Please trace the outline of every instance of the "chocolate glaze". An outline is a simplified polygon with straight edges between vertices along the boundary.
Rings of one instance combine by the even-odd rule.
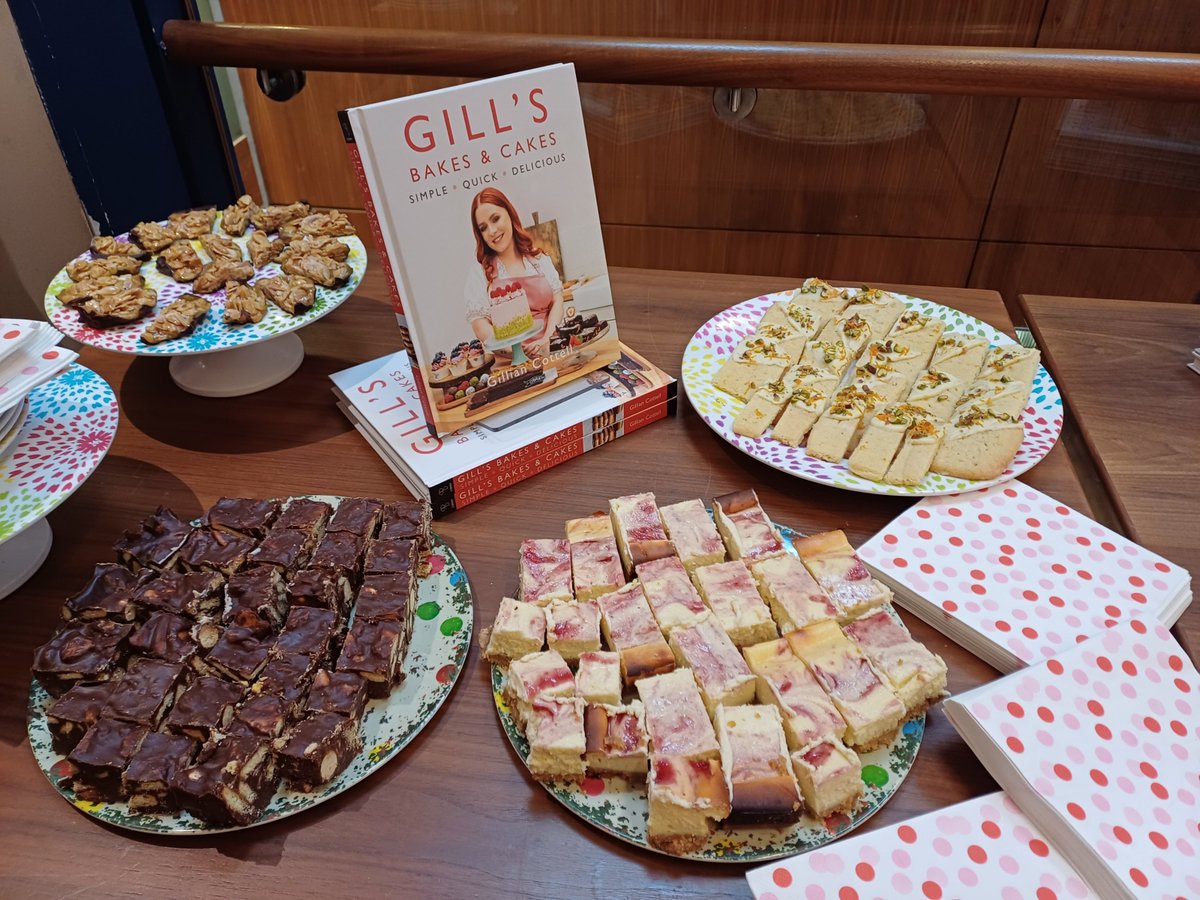
[[[208,510],[203,520],[203,524],[212,528],[229,531],[253,537],[262,537],[278,516],[281,506],[278,501],[223,497]]]
[[[254,540],[228,532],[199,527],[193,531],[180,550],[179,558],[184,565],[193,570],[202,568],[220,571],[227,574],[234,572],[244,564],[247,556],[254,547]]]
[[[273,643],[273,638],[259,638],[252,630],[236,625],[229,625],[217,643],[205,658],[206,664],[215,670],[247,683],[254,680],[265,664],[268,653]]]
[[[81,591],[65,601],[63,609],[63,619],[106,617],[121,621],[130,621],[134,618],[135,608],[131,603],[133,591],[137,583],[137,576],[125,567],[110,563],[103,563],[95,566],[91,580]]]
[[[411,571],[416,561],[417,551],[415,540],[398,540],[377,538],[368,544],[364,559],[364,575],[385,574],[399,574]]]
[[[144,581],[133,595],[135,605],[152,611],[159,610],[189,616],[195,618],[213,613],[220,609],[223,602],[221,594],[225,579],[220,573],[203,571],[191,573],[165,572],[158,576]]]
[[[367,700],[366,684],[359,674],[351,672],[332,672],[328,670],[319,670],[314,676],[309,692],[306,711],[310,713],[330,712],[356,719],[361,719]]]
[[[409,598],[414,582],[411,572],[399,575],[372,575],[366,576],[356,598],[355,611],[356,619],[368,620],[391,619],[397,622],[404,622],[412,615],[408,608]]]
[[[58,696],[74,682],[71,678],[63,679],[63,675],[74,675],[90,681],[106,681],[116,668],[123,654],[123,643],[134,627],[107,619],[67,625],[48,642],[35,651],[32,671],[46,690],[54,696]]]
[[[184,670],[181,664],[143,658],[135,661],[116,685],[105,706],[102,715],[143,725],[156,726],[173,701],[176,687]]]
[[[297,653],[304,654],[319,663],[328,655],[330,644],[337,630],[340,618],[336,611],[311,607],[297,607],[289,612],[285,625],[278,637],[273,652],[276,656]]]
[[[327,503],[306,498],[299,498],[291,501],[283,511],[275,525],[275,529],[296,529],[308,532],[318,538],[324,530],[333,508]]]
[[[139,530],[127,531],[124,537],[113,546],[118,558],[136,568],[144,566],[157,567],[165,566],[191,533],[191,526],[181,520],[168,508],[161,506],[143,522]]]
[[[192,635],[193,621],[167,612],[155,612],[129,639],[129,645],[132,650],[145,656],[172,663],[187,663],[200,649]]]
[[[232,717],[234,709],[245,692],[244,686],[213,676],[203,676],[198,678],[180,694],[165,723],[168,729],[207,740],[211,731],[220,729],[228,724]]]

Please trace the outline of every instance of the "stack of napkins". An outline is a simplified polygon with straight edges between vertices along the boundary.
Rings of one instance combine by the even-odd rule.
[[[911,507],[859,549],[860,558],[894,591],[896,602],[999,670],[1008,673],[1072,648],[1077,642],[1137,615],[1147,615],[1170,627],[1192,600],[1190,573],[1033,488],[1014,480],[982,491],[927,498]]]
[[[48,323],[29,320],[0,318],[0,417],[11,413],[31,391],[60,374],[77,358],[77,353],[57,345],[65,337]]]

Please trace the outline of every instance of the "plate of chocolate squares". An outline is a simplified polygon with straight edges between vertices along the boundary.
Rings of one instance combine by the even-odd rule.
[[[27,734],[38,765],[61,796],[89,815],[126,829],[172,835],[210,833],[250,827],[299,813],[351,787],[399,753],[444,704],[465,662],[473,621],[472,591],[455,553],[431,530],[427,503],[323,496],[270,500],[223,498],[192,523],[161,507],[114,544],[117,562],[99,563],[86,584],[64,602],[62,628],[34,654]]]

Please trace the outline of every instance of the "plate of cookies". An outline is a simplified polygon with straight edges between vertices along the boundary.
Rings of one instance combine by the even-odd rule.
[[[700,498],[661,506],[650,492],[614,498],[608,512],[565,522],[565,537],[522,541],[514,596],[502,598],[494,624],[479,634],[482,653],[492,664],[492,693],[503,730],[532,777],[573,813],[616,838],[665,855],[712,862],[751,862],[787,856],[823,845],[860,825],[892,797],[913,765],[924,733],[925,711],[945,696],[947,669],[941,658],[914,640],[892,608],[890,590],[871,576],[841,531],[803,537],[769,518],[751,489],[713,498],[710,510]]]
[[[28,725],[31,748],[43,773],[64,798],[90,816],[130,830],[172,835],[219,832],[255,826],[304,811],[353,786],[398,754],[432,718],[447,698],[466,660],[474,610],[468,580],[453,551],[429,528],[429,505],[414,501],[383,502],[370,498],[298,497],[281,500],[222,498],[198,519],[187,523],[161,507],[114,544],[115,562],[100,562],[80,590],[65,600],[61,628],[34,654]]]
[[[176,356],[216,352],[265,340],[296,330],[326,315],[347,299],[359,285],[366,268],[366,250],[347,217],[338,210],[315,211],[305,202],[261,207],[247,194],[230,206],[173,213],[166,221],[140,223],[124,235],[94,237],[88,251],[68,263],[53,278],[43,299],[48,320],[66,335],[91,346],[122,353],[153,356]]]
[[[800,288],[750,299],[717,314],[697,330],[683,354],[682,375],[689,401],[711,428],[732,446],[775,468],[804,479],[858,492],[925,497],[975,490],[1017,477],[1045,457],[1057,441],[1063,422],[1062,399],[1037,350],[1024,348],[996,329],[957,310],[919,298],[869,288],[841,289],[811,277]]]

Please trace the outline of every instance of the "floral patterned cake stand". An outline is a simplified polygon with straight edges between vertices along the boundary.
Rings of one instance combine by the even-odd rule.
[[[116,328],[94,329],[81,322],[78,313],[61,303],[56,295],[71,282],[65,267],[57,273],[44,294],[44,308],[51,323],[65,334],[85,344],[107,350],[141,356],[170,357],[170,374],[180,389],[203,396],[216,397],[238,396],[263,390],[281,382],[297,370],[304,358],[303,342],[294,332],[335,310],[358,288],[366,269],[366,252],[361,240],[355,236],[337,238],[351,248],[347,260],[353,274],[345,285],[330,289],[317,286],[314,306],[306,312],[292,317],[271,303],[262,322],[238,326],[226,325],[223,320],[225,292],[221,290],[204,296],[213,303],[210,312],[191,335],[152,345],[139,340],[144,329],[165,305],[191,290],[190,284],[177,282],[156,268],[156,255],[143,264],[140,271],[148,288],[157,291],[158,301],[157,311],[139,322]],[[282,273],[279,264],[273,261],[257,269],[252,282]],[[244,248],[254,230],[251,225],[243,236],[231,239]],[[204,260],[208,258],[198,240],[192,242]],[[219,215],[214,230],[221,235]],[[91,256],[86,251],[80,258]]]
[[[45,517],[76,491],[104,459],[118,428],[118,404],[112,389],[99,375],[75,363],[61,375],[29,393],[29,412],[15,441],[0,460],[0,599],[18,589],[42,565],[52,545],[52,531]]]

